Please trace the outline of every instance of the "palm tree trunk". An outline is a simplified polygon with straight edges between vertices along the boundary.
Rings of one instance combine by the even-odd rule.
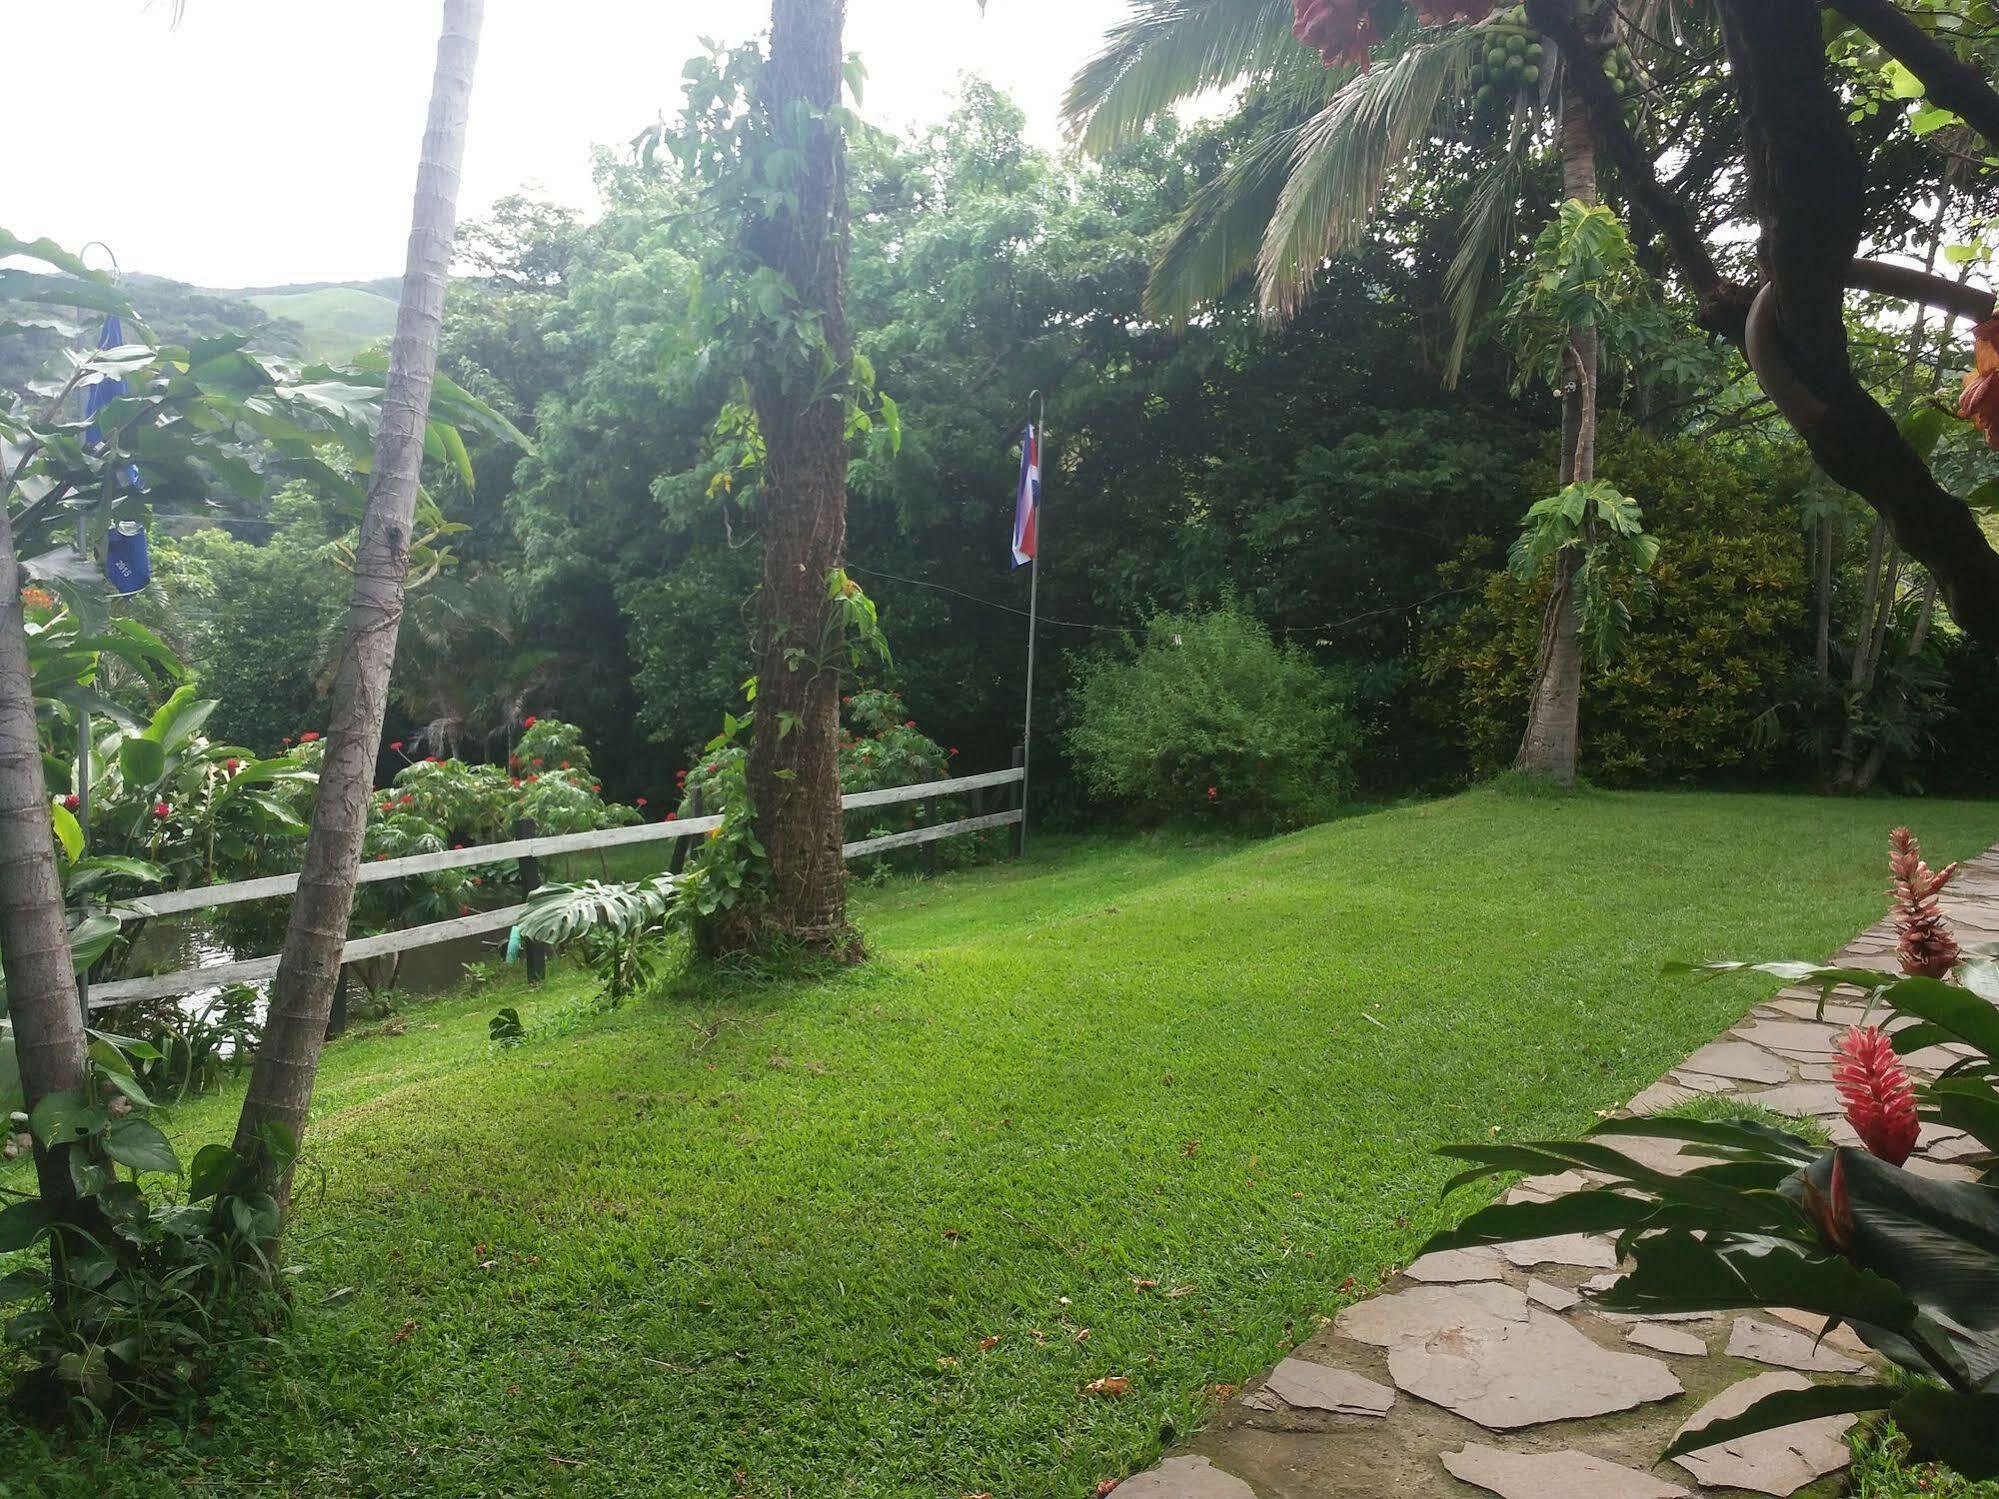
[[[402,611],[413,520],[456,221],[457,197],[484,0],[445,0],[429,116],[420,160],[409,251],[365,510],[356,553],[344,648],[333,686],[324,758],[300,877],[271,998],[270,1016],[239,1122],[235,1143],[245,1188],[288,1198],[290,1169],[271,1151],[269,1126],[279,1126],[294,1142],[303,1135],[346,936]]]
[[[813,390],[765,363],[751,386],[767,456],[762,487],[764,558],[756,708],[748,776],[757,832],[771,864],[771,899],[750,925],[718,934],[723,946],[777,938],[825,953],[849,948],[837,747],[840,662],[832,657],[830,579],[845,559],[847,455],[841,385]],[[845,0],[773,0],[771,46],[762,109],[774,132],[803,133],[794,143],[804,155],[796,210],[756,220],[746,237],[758,261],[776,268],[819,322],[831,368],[844,374],[852,360],[845,309],[849,221],[844,133],[824,116],[841,102]]]
[[[0,943],[21,1082],[29,1106],[47,1095],[80,1088],[85,1066],[85,1040],[54,846],[34,703],[21,598],[20,572],[5,495],[0,493]],[[76,1199],[63,1148],[49,1152],[37,1144],[35,1153],[40,1194],[51,1203],[71,1203]]]
[[[1515,762],[1517,769],[1550,778],[1561,787],[1572,787],[1577,779],[1582,661],[1574,578],[1581,561],[1576,548],[1565,548],[1557,557],[1554,585],[1545,613],[1529,719]],[[1562,486],[1595,479],[1596,405],[1599,347],[1594,328],[1570,330],[1569,374],[1563,392],[1564,450]],[[1564,87],[1561,147],[1566,197],[1592,205],[1598,201],[1595,141],[1585,105],[1572,87]]]

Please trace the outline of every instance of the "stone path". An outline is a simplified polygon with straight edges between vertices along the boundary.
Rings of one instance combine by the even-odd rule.
[[[1671,1464],[1655,1460],[1680,1430],[1740,1411],[1770,1391],[1865,1376],[1879,1360],[1844,1328],[1814,1346],[1819,1320],[1799,1311],[1636,1318],[1596,1310],[1592,1296],[1618,1277],[1609,1241],[1572,1235],[1423,1257],[1374,1297],[1348,1308],[1221,1413],[1188,1448],[1116,1488],[1118,1499],[1665,1499],[1840,1493],[1851,1417],[1825,1418],[1692,1453]],[[1700,1094],[1723,1094],[1826,1122],[1836,1142],[1858,1145],[1831,1084],[1832,1044],[1861,1009],[1834,1001],[1818,1021],[1813,991],[1787,988],[1631,1101],[1631,1113],[1653,1113]],[[1966,863],[1941,902],[1962,944],[1999,940],[1999,846]],[[1959,1132],[1925,1125],[1911,1168],[1943,1179],[1974,1180],[1977,1145]],[[1895,932],[1886,918],[1835,955],[1837,964],[1895,970]],[[1618,1147],[1668,1171],[1696,1166],[1673,1142],[1630,1139]],[[1584,1174],[1568,1172],[1517,1183],[1508,1199],[1550,1198],[1587,1185]],[[1904,1058],[1913,1073],[1930,1078],[1961,1053],[1941,1046]]]

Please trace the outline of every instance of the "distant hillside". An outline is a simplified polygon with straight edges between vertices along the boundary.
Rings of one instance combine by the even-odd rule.
[[[364,349],[391,336],[399,307],[394,296],[372,289],[373,284],[334,284],[288,289],[252,289],[226,294],[240,298],[275,318],[296,326],[298,342],[307,358],[342,364]]]

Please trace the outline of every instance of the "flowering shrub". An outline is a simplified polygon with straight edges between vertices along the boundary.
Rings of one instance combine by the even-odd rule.
[[[1941,1459],[1975,1480],[1999,1471],[1999,1221],[1999,1009],[1999,960],[1961,954],[1934,899],[1953,873],[1931,874],[1907,829],[1896,829],[1890,847],[1902,975],[1792,963],[1711,964],[1715,970],[1751,968],[1816,988],[1822,998],[1841,985],[1864,993],[1868,1013],[1835,1044],[1832,1076],[1859,1148],[1822,1148],[1796,1135],[1749,1120],[1627,1119],[1602,1124],[1584,1141],[1455,1147],[1444,1152],[1473,1164],[1449,1185],[1503,1172],[1592,1171],[1606,1183],[1547,1202],[1503,1203],[1476,1213],[1426,1246],[1430,1250],[1497,1244],[1563,1233],[1611,1234],[1634,1268],[1602,1294],[1601,1305],[1615,1312],[1657,1316],[1759,1307],[1799,1308],[1824,1317],[1826,1333],[1844,1322],[1871,1347],[1919,1378],[1868,1385],[1822,1385],[1777,1393],[1728,1418],[1680,1435],[1665,1457],[1819,1416],[1885,1410],[1921,1457]],[[1976,1180],[1906,1169],[1925,1122],[1963,1132],[1980,1148]],[[1686,1143],[1703,1162],[1677,1176],[1642,1165],[1608,1143],[1632,1135]],[[1959,1059],[1927,1085],[1913,1082],[1899,1056],[1936,1047],[1951,1047]],[[1872,1023],[1876,1009],[1899,1018],[1899,1024]]]
[[[1069,744],[1075,763],[1094,793],[1124,802],[1144,818],[1161,821],[1187,819],[1269,828],[1303,825],[1329,812],[1349,789],[1349,760],[1356,738],[1339,683],[1298,652],[1279,646],[1259,623],[1231,606],[1208,614],[1165,614],[1152,620],[1135,659],[1101,656],[1081,671]]]

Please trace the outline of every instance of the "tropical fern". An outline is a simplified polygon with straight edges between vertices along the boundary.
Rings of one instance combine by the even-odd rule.
[[[1293,0],[1134,0],[1129,15],[1108,33],[1104,50],[1085,65],[1072,82],[1064,110],[1083,148],[1100,155],[1130,141],[1157,115],[1178,102],[1296,62],[1303,50],[1292,37]]]

